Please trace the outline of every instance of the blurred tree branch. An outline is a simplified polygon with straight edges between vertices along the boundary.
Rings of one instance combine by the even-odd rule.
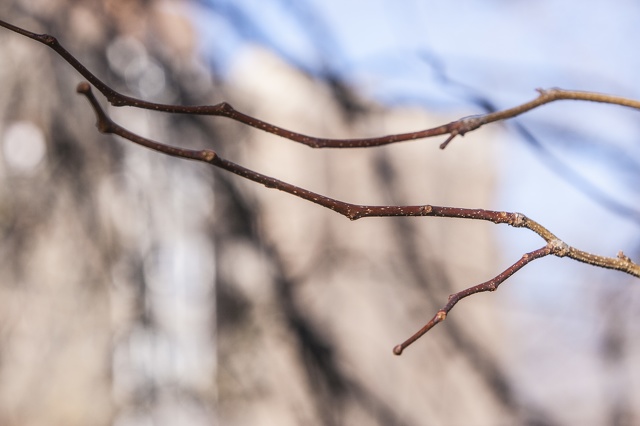
[[[382,206],[352,204],[328,197],[251,170],[221,157],[213,149],[194,150],[172,146],[142,137],[118,125],[106,114],[93,94],[89,83],[98,89],[113,106],[128,106],[171,113],[222,116],[227,117],[247,125],[314,148],[357,148],[381,146],[398,142],[447,135],[447,139],[439,147],[443,149],[458,135],[462,136],[487,124],[512,118],[549,103],[560,100],[573,100],[605,103],[640,109],[640,101],[599,93],[558,89],[538,89],[539,95],[536,99],[505,110],[465,117],[447,124],[424,130],[373,138],[349,139],[337,139],[317,138],[290,131],[242,113],[225,102],[214,105],[184,106],[155,103],[120,94],[97,77],[61,45],[55,37],[47,34],[37,34],[0,20],[0,26],[50,47],[90,82],[81,82],[76,89],[88,99],[97,117],[97,126],[100,132],[114,134],[146,147],[170,156],[204,162],[270,188],[274,188],[322,206],[343,215],[352,220],[368,217],[413,216],[431,216],[489,221],[496,224],[505,223],[514,227],[527,228],[541,237],[547,245],[522,256],[518,261],[490,280],[451,295],[448,301],[423,328],[393,350],[397,355],[445,318],[458,301],[476,293],[496,290],[500,284],[530,262],[549,255],[569,258],[598,267],[617,270],[640,278],[640,265],[634,262],[621,252],[614,258],[592,254],[570,246],[540,224],[520,213],[428,205]]]

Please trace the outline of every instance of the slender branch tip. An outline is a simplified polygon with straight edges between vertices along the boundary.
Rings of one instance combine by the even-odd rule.
[[[442,150],[444,150],[449,144],[458,134],[457,132],[452,132],[448,138],[441,144],[440,144],[439,148]]]

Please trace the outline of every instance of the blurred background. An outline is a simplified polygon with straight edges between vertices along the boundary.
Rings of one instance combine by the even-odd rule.
[[[169,158],[96,131],[92,111],[74,89],[83,78],[48,48],[1,28],[0,47],[0,425],[574,425],[632,425],[640,422],[639,286],[636,279],[563,259],[545,258],[526,267],[494,292],[462,301],[446,320],[397,358],[390,350],[422,326],[453,293],[489,279],[544,242],[527,231],[477,222],[434,218],[372,218],[352,222],[323,208],[201,164]],[[226,100],[244,113],[300,133],[335,138],[367,137],[418,130],[529,101],[539,86],[598,91],[640,99],[640,58],[633,43],[640,37],[640,5],[635,2],[473,2],[377,1],[112,0],[81,2],[65,0],[4,0],[0,5],[0,18],[38,33],[51,33],[88,68],[118,91],[151,101],[181,104],[214,104]],[[612,257],[620,250],[639,261],[640,113],[614,106],[567,102],[551,104],[506,123],[489,125],[439,150],[443,137],[370,149],[314,150],[221,118],[174,115],[110,106],[100,97],[114,120],[131,130],[171,145],[211,149],[244,166],[337,199],[362,204],[429,204],[524,212],[573,246]]]

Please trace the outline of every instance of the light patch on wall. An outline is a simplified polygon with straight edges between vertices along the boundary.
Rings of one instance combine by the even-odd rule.
[[[163,93],[166,88],[166,78],[165,73],[161,65],[151,57],[143,44],[135,38],[129,37],[118,37],[107,47],[107,57],[111,68],[126,80],[128,87],[139,95],[147,99],[151,98],[155,98]]]
[[[159,64],[152,60],[150,60],[144,70],[141,74],[138,83],[137,89],[144,98],[154,98],[164,92],[166,84],[166,79],[164,70]]]
[[[7,128],[2,139],[2,148],[5,162],[8,167],[18,172],[26,173],[31,172],[40,164],[45,154],[46,147],[44,134],[40,128],[32,122],[28,121],[17,121],[10,124]]]

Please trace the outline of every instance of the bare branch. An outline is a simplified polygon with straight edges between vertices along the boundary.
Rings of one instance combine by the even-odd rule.
[[[569,258],[595,266],[621,271],[640,279],[640,265],[633,262],[621,252],[614,258],[595,255],[570,246],[557,237],[542,225],[520,213],[428,205],[392,206],[358,205],[334,199],[259,173],[220,157],[214,150],[194,150],[168,145],[142,137],[118,125],[106,114],[93,94],[89,83],[93,85],[115,106],[129,106],[173,113],[223,116],[251,126],[315,148],[331,147],[336,148],[370,147],[441,135],[449,135],[440,148],[445,148],[455,137],[477,129],[485,124],[512,118],[545,104],[559,100],[579,100],[613,104],[640,109],[640,101],[590,92],[571,91],[559,89],[538,90],[539,95],[536,99],[513,108],[488,114],[466,117],[448,124],[421,131],[366,139],[325,139],[308,136],[286,130],[241,113],[226,103],[209,106],[183,106],[152,103],[120,94],[108,86],[86,68],[51,35],[33,33],[0,20],[1,26],[50,47],[90,82],[79,83],[77,90],[88,99],[97,117],[97,126],[100,132],[114,134],[145,147],[170,156],[207,163],[268,187],[282,191],[332,210],[352,220],[368,217],[409,216],[431,216],[488,221],[497,224],[503,223],[518,228],[526,228],[540,236],[547,243],[544,247],[524,255],[521,259],[489,281],[451,295],[448,301],[425,326],[406,341],[393,349],[398,356],[410,345],[444,319],[459,300],[477,293],[496,290],[501,283],[530,262],[549,255]]]
[[[442,307],[426,325],[404,342],[394,347],[393,350],[394,354],[399,355],[409,346],[439,323],[445,320],[448,314],[458,302],[462,299],[475,294],[488,291],[495,291],[502,283],[516,272],[529,263],[535,260],[546,256],[553,253],[553,248],[548,244],[541,248],[523,255],[519,260],[497,276],[481,284],[466,289],[454,294],[450,295],[447,304]]]
[[[213,105],[187,106],[154,103],[121,94],[110,87],[85,67],[52,36],[47,34],[37,34],[0,20],[1,26],[45,45],[52,49],[74,68],[105,96],[113,106],[128,106],[171,113],[200,115],[223,116],[263,131],[315,148],[363,148],[381,146],[395,143],[444,135],[450,135],[439,147],[445,149],[454,138],[475,130],[486,124],[513,118],[538,107],[559,100],[577,100],[613,104],[640,110],[640,101],[600,93],[558,89],[537,89],[539,96],[533,100],[512,108],[487,114],[465,117],[447,124],[419,131],[369,138],[339,139],[313,137],[282,128],[242,113],[226,102]]]
[[[79,84],[77,91],[86,96],[95,112],[97,119],[97,127],[103,133],[111,133],[122,137],[140,145],[171,156],[205,162],[270,188],[274,188],[330,209],[352,220],[368,217],[401,216],[431,216],[489,221],[496,224],[504,223],[514,227],[527,228],[544,239],[547,244],[538,250],[523,255],[520,260],[492,279],[486,282],[451,295],[448,302],[424,327],[403,343],[394,347],[394,354],[399,355],[410,345],[436,325],[444,320],[451,309],[463,298],[480,292],[495,291],[500,284],[528,263],[545,256],[552,254],[559,257],[567,257],[592,265],[621,271],[636,277],[640,277],[640,265],[633,262],[620,251],[615,259],[588,253],[570,246],[561,240],[542,225],[520,213],[428,205],[388,206],[358,205],[334,199],[259,173],[222,158],[211,150],[191,150],[160,143],[137,135],[114,123],[106,114],[93,94],[88,83],[84,82]]]

